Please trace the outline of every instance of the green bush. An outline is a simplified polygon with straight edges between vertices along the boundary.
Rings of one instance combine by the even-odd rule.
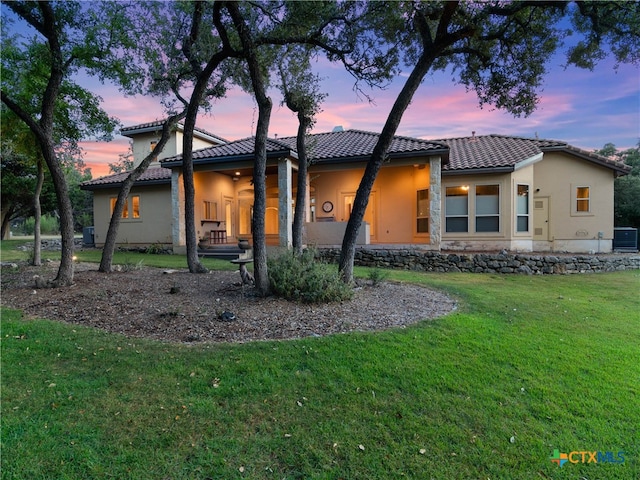
[[[341,280],[335,267],[322,263],[315,258],[315,252],[311,249],[306,249],[301,254],[291,251],[286,252],[278,256],[268,260],[268,267],[271,290],[276,295],[291,300],[301,301],[305,303],[324,303],[351,299],[353,295],[353,289]]]
[[[53,216],[47,215],[43,215],[41,218],[41,234],[50,235],[59,234],[60,230],[59,226],[59,222],[57,218]],[[34,217],[30,217],[25,219],[24,223],[19,226],[17,230],[18,233],[24,235],[34,235],[34,231],[35,221]]]
[[[368,271],[368,277],[371,282],[374,286],[378,286],[388,278],[388,272],[376,267]]]

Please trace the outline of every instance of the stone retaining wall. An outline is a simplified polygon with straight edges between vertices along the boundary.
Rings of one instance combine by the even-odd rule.
[[[540,254],[498,253],[448,253],[407,249],[356,249],[355,265],[364,266],[435,272],[448,272],[544,274],[561,274],[607,272],[634,269],[640,269],[640,254],[570,255],[564,254],[550,255]],[[322,259],[335,263],[339,261],[340,249],[320,249],[319,254]]]

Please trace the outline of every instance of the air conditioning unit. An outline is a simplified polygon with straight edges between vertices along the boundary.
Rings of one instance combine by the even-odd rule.
[[[617,228],[614,228],[613,249],[617,251],[632,251],[634,252],[638,250],[638,232],[636,228],[628,227],[621,227]]]

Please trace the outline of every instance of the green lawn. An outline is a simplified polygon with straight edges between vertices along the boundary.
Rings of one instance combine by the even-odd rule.
[[[236,479],[389,479],[393,478],[440,479],[638,479],[640,470],[640,270],[608,274],[561,276],[512,276],[391,272],[389,279],[415,282],[447,291],[459,299],[460,307],[453,315],[405,329],[278,342],[260,342],[238,345],[177,345],[134,339],[50,321],[24,321],[18,311],[2,310],[2,479]],[[623,453],[624,463],[567,463],[561,468],[549,460],[555,449],[567,454],[576,451]]]

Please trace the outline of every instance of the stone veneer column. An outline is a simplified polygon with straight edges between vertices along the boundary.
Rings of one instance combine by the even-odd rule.
[[[431,157],[429,162],[430,172],[430,186],[429,190],[430,206],[429,226],[430,238],[430,245],[439,251],[441,247],[442,217],[441,210],[441,157]]]
[[[172,240],[174,253],[178,254],[182,254],[186,253],[186,237],[184,225],[184,189],[181,180],[181,173],[176,170],[172,170],[171,183],[172,222]]]
[[[278,192],[279,197],[278,218],[279,245],[285,247],[291,247],[292,243],[292,224],[293,220],[292,209],[292,165],[289,159],[284,158],[279,160],[278,165]]]

